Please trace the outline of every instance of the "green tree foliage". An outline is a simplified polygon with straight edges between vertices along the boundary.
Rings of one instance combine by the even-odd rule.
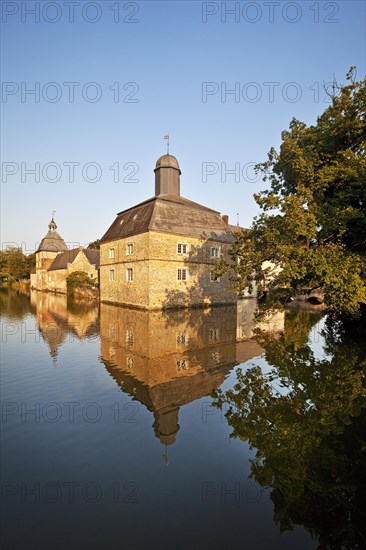
[[[72,292],[76,288],[90,288],[95,287],[96,281],[90,278],[86,272],[82,271],[74,271],[68,276],[66,280],[67,286],[68,291]]]
[[[97,239],[94,241],[89,243],[87,247],[89,249],[100,249],[100,241],[101,240]]]
[[[274,502],[274,518],[282,529],[292,529],[295,524],[302,524],[319,539],[320,548],[362,548],[366,537],[364,514],[366,506],[366,382],[365,377],[366,369],[365,348],[363,342],[340,333],[338,327],[330,322],[325,332],[327,359],[316,360],[309,343],[312,320],[310,314],[287,312],[284,332],[277,340],[263,335],[266,359],[272,369],[264,373],[258,365],[237,373],[237,382],[231,390],[215,392],[214,407],[225,408],[227,421],[233,429],[231,436],[249,442],[250,447],[257,450],[251,465],[251,477],[265,487],[271,487],[271,497]]]
[[[255,219],[251,229],[239,234],[231,251],[234,269],[239,277],[239,288],[251,287],[255,280],[260,291],[280,287],[295,291],[320,287],[324,290],[327,304],[340,313],[354,315],[358,313],[361,304],[366,302],[366,208],[366,79],[359,82],[353,81],[354,67],[347,76],[349,84],[339,87],[331,98],[331,104],[317,120],[316,125],[308,127],[296,119],[291,120],[289,130],[282,133],[282,142],[279,154],[272,148],[268,155],[268,161],[257,165],[257,171],[263,172],[263,181],[270,182],[270,188],[253,196],[261,209],[261,214]],[[263,263],[266,259],[282,267],[282,272],[273,274],[268,266],[263,270]],[[228,268],[221,264],[221,270]]]
[[[0,272],[3,277],[10,277],[11,280],[17,280],[30,277],[30,273],[35,266],[35,254],[33,254],[26,256],[20,247],[8,247],[0,252]]]

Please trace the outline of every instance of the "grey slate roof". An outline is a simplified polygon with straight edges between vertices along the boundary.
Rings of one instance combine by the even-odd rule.
[[[176,169],[180,171],[178,160],[172,155],[167,154],[162,156],[157,160],[156,164],[156,168],[167,167],[171,167]]]
[[[129,237],[149,231],[155,231],[182,236],[193,237],[230,243],[234,241],[234,236],[231,230],[221,217],[219,212],[206,207],[176,195],[158,195],[138,205],[117,214],[117,217],[99,242],[105,243],[119,239]]]
[[[56,230],[52,230],[50,229],[46,235],[42,240],[36,252],[46,251],[55,252],[60,252],[67,251],[68,247],[62,238]]]
[[[56,257],[51,265],[48,270],[49,271],[57,270],[62,269],[66,269],[68,264],[73,262],[80,251],[80,247],[72,250],[68,250],[60,254]],[[91,264],[94,264],[97,269],[99,269],[100,261],[100,251],[95,249],[82,249],[82,251],[85,255]]]

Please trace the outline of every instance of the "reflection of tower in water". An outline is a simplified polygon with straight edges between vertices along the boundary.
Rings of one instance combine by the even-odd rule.
[[[56,367],[59,350],[66,341],[71,341],[75,338],[80,340],[99,334],[98,311],[98,305],[92,304],[79,308],[72,304],[68,303],[66,295],[50,293],[44,293],[32,290],[31,293],[31,304],[36,307],[36,316],[38,328],[42,337],[49,349],[49,353]]]
[[[156,411],[154,411],[154,422],[153,426],[155,435],[160,439],[161,443],[168,446],[174,443],[176,439],[176,434],[179,430],[178,417],[179,410],[179,406],[175,405],[172,405]]]
[[[175,442],[179,428],[179,413],[180,407],[210,394],[221,385],[232,368],[239,363],[261,354],[263,350],[255,341],[250,341],[237,343],[237,305],[221,306],[206,309],[146,311],[129,309],[102,303],[100,307],[101,349],[101,359],[111,375],[122,388],[151,411],[154,417],[153,428],[155,435],[166,448],[163,458],[168,463],[167,448]]]

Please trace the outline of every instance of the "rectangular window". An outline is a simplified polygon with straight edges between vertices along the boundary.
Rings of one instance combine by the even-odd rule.
[[[92,274],[90,274],[90,278],[93,279],[94,275]]]
[[[177,335],[177,345],[187,345],[188,343],[188,337],[186,333],[180,333],[178,334]]]
[[[126,273],[126,281],[128,282],[132,282],[133,280],[133,268],[127,268]]]
[[[210,342],[214,342],[218,341],[220,337],[220,333],[219,328],[209,328],[208,331],[208,341]]]
[[[178,282],[179,281],[187,281],[188,279],[188,269],[186,268],[178,268],[177,273]]]
[[[215,273],[212,269],[210,272],[210,281],[213,282],[220,282],[220,277],[215,275]]]
[[[177,246],[177,253],[179,254],[186,255],[188,252],[189,247],[188,244],[184,243],[178,243]]]
[[[134,252],[134,244],[132,243],[128,243],[126,246],[126,254],[128,255],[132,255]]]
[[[114,248],[110,248],[109,251],[109,259],[114,259],[115,257],[115,250]]]
[[[115,280],[115,270],[113,269],[112,268],[109,272],[109,280],[112,282],[116,281]]]
[[[220,257],[220,248],[218,247],[210,247],[210,257],[216,259]]]
[[[184,370],[188,370],[189,366],[188,360],[187,358],[183,358],[181,359],[176,361],[177,369],[178,372]]]

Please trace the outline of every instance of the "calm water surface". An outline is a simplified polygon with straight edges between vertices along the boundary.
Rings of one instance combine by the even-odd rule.
[[[303,425],[304,410],[319,409],[315,398],[307,395],[289,413],[280,411],[284,401],[287,406],[318,378],[319,362],[326,366],[334,355],[321,334],[325,321],[317,314],[280,314],[261,327],[266,332],[259,343],[249,338],[253,333],[254,299],[233,307],[177,312],[141,312],[103,304],[99,306],[68,304],[65,297],[38,293],[28,297],[2,290],[2,404],[1,439],[2,498],[2,549],[227,549],[309,549],[318,547],[318,536],[328,536],[330,528],[316,525],[321,511],[313,518],[298,503],[314,508],[307,490],[314,496],[314,475],[306,478],[310,463],[302,442],[305,431],[314,448],[322,436]],[[244,393],[240,372],[258,386],[258,396]],[[292,377],[291,368],[300,375],[294,387],[284,386],[281,376]],[[349,396],[363,387],[352,379]],[[283,369],[275,380],[271,374],[273,368]],[[234,402],[236,414],[226,414]],[[358,415],[364,405],[358,401]],[[326,490],[333,491],[331,479]]]

